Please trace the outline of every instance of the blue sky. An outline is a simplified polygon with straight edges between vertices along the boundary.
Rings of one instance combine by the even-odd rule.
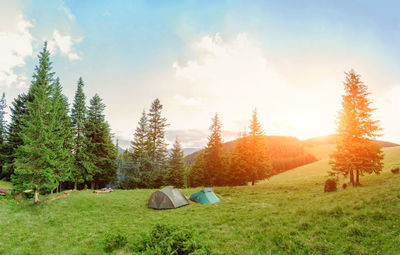
[[[289,135],[304,138],[332,133],[335,129],[334,119],[339,108],[344,72],[353,68],[360,74],[372,93],[371,98],[378,109],[374,117],[381,120],[385,139],[400,143],[400,118],[393,114],[400,106],[400,18],[398,12],[400,5],[395,1],[146,1],[8,1],[0,0],[0,71],[0,91],[5,91],[9,103],[17,95],[27,90],[38,53],[44,40],[48,41],[53,54],[54,70],[61,79],[65,93],[72,102],[77,80],[81,75],[86,83],[85,91],[88,99],[98,92],[107,105],[106,116],[116,136],[126,146],[131,139],[142,110],[147,109],[156,97],[164,104],[164,113],[170,124],[166,138],[173,140],[177,135],[186,147],[199,147],[205,144],[212,115],[218,112],[221,117],[226,141],[231,139],[246,127],[253,109],[257,107],[266,135]]]

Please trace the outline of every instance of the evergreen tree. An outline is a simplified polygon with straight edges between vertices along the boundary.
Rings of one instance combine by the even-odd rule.
[[[257,113],[256,109],[254,109],[252,117],[249,127],[248,144],[248,152],[247,156],[248,164],[247,170],[249,179],[252,183],[253,186],[257,180],[262,180],[269,177],[273,174],[271,165],[267,153],[267,149],[266,144],[264,138],[264,133],[258,120]]]
[[[139,159],[148,158],[150,153],[150,143],[151,143],[149,135],[148,119],[146,113],[143,109],[142,115],[138,123],[138,125],[135,131],[134,138],[134,139],[131,143],[130,148],[130,152],[132,156],[132,160],[135,162],[139,162],[141,160]]]
[[[166,162],[167,146],[165,140],[165,129],[168,125],[165,118],[161,116],[161,111],[163,107],[159,100],[160,99],[155,99],[152,104],[148,114],[148,132],[150,140],[150,147],[149,154],[151,158],[155,165],[156,169],[154,170],[162,170],[165,168]]]
[[[4,91],[0,100],[0,179],[2,179],[3,175],[3,170],[2,170],[5,164],[6,160],[7,150],[6,137],[7,129],[7,125],[5,119],[6,111],[5,113],[6,103],[5,94]]]
[[[34,98],[25,94],[21,94],[16,98],[14,100],[10,108],[11,112],[11,120],[10,124],[8,128],[7,141],[4,148],[5,164],[3,165],[2,172],[1,176],[6,179],[9,180],[14,173],[15,165],[14,167],[15,159],[14,152],[19,146],[23,144],[22,138],[18,135],[21,131],[21,127],[23,126],[23,116],[27,114],[27,108],[26,103],[28,100],[30,101]]]
[[[152,149],[154,148],[152,145],[152,141],[149,134],[149,126],[147,116],[145,111],[143,111],[134,135],[134,139],[131,143],[130,150],[132,161],[134,165],[129,174],[130,178],[136,180],[135,182],[141,182],[134,185],[134,186],[145,187],[152,187],[154,183],[155,175],[155,164],[150,154]]]
[[[372,143],[372,139],[380,135],[378,131],[381,131],[377,121],[371,120],[372,113],[375,109],[371,107],[371,102],[368,98],[367,86],[360,80],[360,76],[352,70],[346,74],[346,80],[344,84],[345,93],[342,97],[342,108],[338,115],[337,122],[338,123],[337,132],[339,136],[339,140],[337,143],[336,150],[331,156],[330,163],[332,167],[332,174],[341,174],[350,176],[350,183],[354,186],[360,186],[359,176],[365,173],[381,173],[383,166],[383,153],[380,146]]]
[[[249,140],[246,132],[243,132],[239,138],[236,141],[234,150],[232,154],[232,164],[230,164],[230,173],[229,171],[230,179],[230,184],[235,186],[238,185],[245,185],[249,179],[248,176],[248,172],[249,172],[248,168],[250,164],[249,159],[250,159],[249,152]]]
[[[96,93],[95,96],[90,100],[90,104],[87,121],[85,125],[87,138],[89,142],[88,151],[91,156],[93,164],[94,162],[92,188],[96,188],[95,184],[104,186],[113,182],[116,176],[116,172],[117,166],[115,161],[116,157],[116,148],[112,141],[112,136],[110,132],[110,128],[105,119],[104,113],[105,105]]]
[[[39,66],[36,67],[29,93],[33,98],[33,102],[27,102],[27,106],[28,114],[22,117],[22,124],[21,129],[18,135],[22,138],[23,144],[16,148],[14,152],[15,158],[15,172],[12,178],[14,186],[17,190],[30,189],[34,189],[34,203],[38,202],[39,190],[45,188],[55,188],[56,178],[54,170],[57,163],[56,155],[52,149],[52,142],[57,140],[53,123],[54,115],[52,111],[51,94],[53,90],[54,74],[51,70],[52,69],[47,48],[47,43],[45,43],[43,50],[39,55]]]
[[[59,79],[57,78],[54,85],[54,91],[53,96],[51,101],[52,105],[52,111],[54,130],[55,140],[51,141],[52,145],[52,149],[56,155],[56,160],[55,171],[56,177],[61,189],[61,183],[70,180],[71,176],[71,172],[73,167],[74,159],[72,153],[72,148],[73,138],[71,130],[72,128],[72,124],[70,116],[68,115],[69,111],[69,106],[67,98],[62,94],[62,88]]]
[[[205,149],[204,159],[206,168],[204,170],[206,183],[205,184],[209,186],[218,185],[224,185],[227,179],[226,166],[226,158],[223,151],[222,142],[221,123],[218,117],[217,112],[212,120],[212,124],[209,129],[211,131],[211,135],[209,137],[208,143]]]
[[[73,105],[71,112],[72,127],[73,141],[72,147],[75,160],[71,175],[71,179],[74,183],[74,189],[77,189],[77,184],[86,181],[92,181],[92,171],[94,167],[87,149],[88,145],[88,140],[85,133],[85,125],[87,116],[87,110],[85,102],[86,101],[86,97],[83,91],[84,83],[81,77],[80,77],[77,84],[77,91],[76,89]]]
[[[185,165],[184,156],[181,146],[178,140],[179,139],[176,139],[169,157],[167,167],[167,173],[165,179],[165,185],[171,185],[180,188],[184,186],[184,181],[186,169]]]
[[[194,162],[191,166],[188,172],[188,186],[190,187],[194,187],[203,186],[207,183],[205,171],[206,168],[205,155],[204,151],[199,151]]]

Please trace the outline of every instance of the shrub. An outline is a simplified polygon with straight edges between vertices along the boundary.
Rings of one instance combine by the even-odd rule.
[[[109,233],[106,233],[104,241],[104,250],[107,252],[111,252],[114,250],[124,247],[127,243],[127,238],[124,236],[120,234],[114,233]]]
[[[398,174],[400,170],[400,168],[398,167],[396,168],[391,169],[391,172],[394,174]]]
[[[337,190],[337,181],[334,179],[330,179],[332,178],[328,179],[327,179],[325,183],[324,191],[327,192],[332,192]]]
[[[197,255],[204,254],[210,254],[209,249],[199,242],[194,239],[193,231],[188,229],[182,229],[176,226],[170,226],[161,224],[157,224],[151,231],[148,235],[144,236],[143,240],[136,246],[136,251],[142,254],[154,254],[161,255],[174,254],[178,255],[197,254]]]
[[[342,186],[344,190],[345,189],[347,188],[347,184],[345,183],[344,182]]]

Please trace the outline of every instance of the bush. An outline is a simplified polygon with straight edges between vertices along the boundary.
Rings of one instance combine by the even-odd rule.
[[[330,179],[332,178],[328,179],[327,179],[325,183],[324,191],[327,192],[332,192],[337,190],[337,181],[334,179]]]
[[[345,183],[344,182],[342,186],[344,190],[345,189],[347,188],[347,184]]]
[[[154,254],[161,255],[174,254],[178,255],[197,254],[197,255],[204,254],[210,254],[209,249],[199,242],[195,240],[193,235],[193,231],[188,229],[182,229],[176,226],[170,226],[161,224],[157,224],[147,236],[146,235],[137,246],[136,251],[142,254]]]
[[[400,169],[398,166],[397,168],[391,169],[391,172],[394,174],[398,174],[400,170]]]
[[[107,252],[111,252],[114,250],[124,247],[127,243],[127,238],[124,236],[120,234],[112,233],[106,233],[104,241],[104,250]]]

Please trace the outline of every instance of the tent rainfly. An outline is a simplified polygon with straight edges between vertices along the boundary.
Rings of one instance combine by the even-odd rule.
[[[192,201],[197,202],[201,204],[211,204],[215,203],[220,202],[220,200],[215,194],[211,188],[204,188],[204,189],[196,193],[191,194],[190,199]]]
[[[189,202],[183,194],[176,188],[172,186],[166,186],[164,188],[153,193],[150,198],[148,204],[148,208],[159,209],[174,209],[179,207],[184,206],[189,204]]]

